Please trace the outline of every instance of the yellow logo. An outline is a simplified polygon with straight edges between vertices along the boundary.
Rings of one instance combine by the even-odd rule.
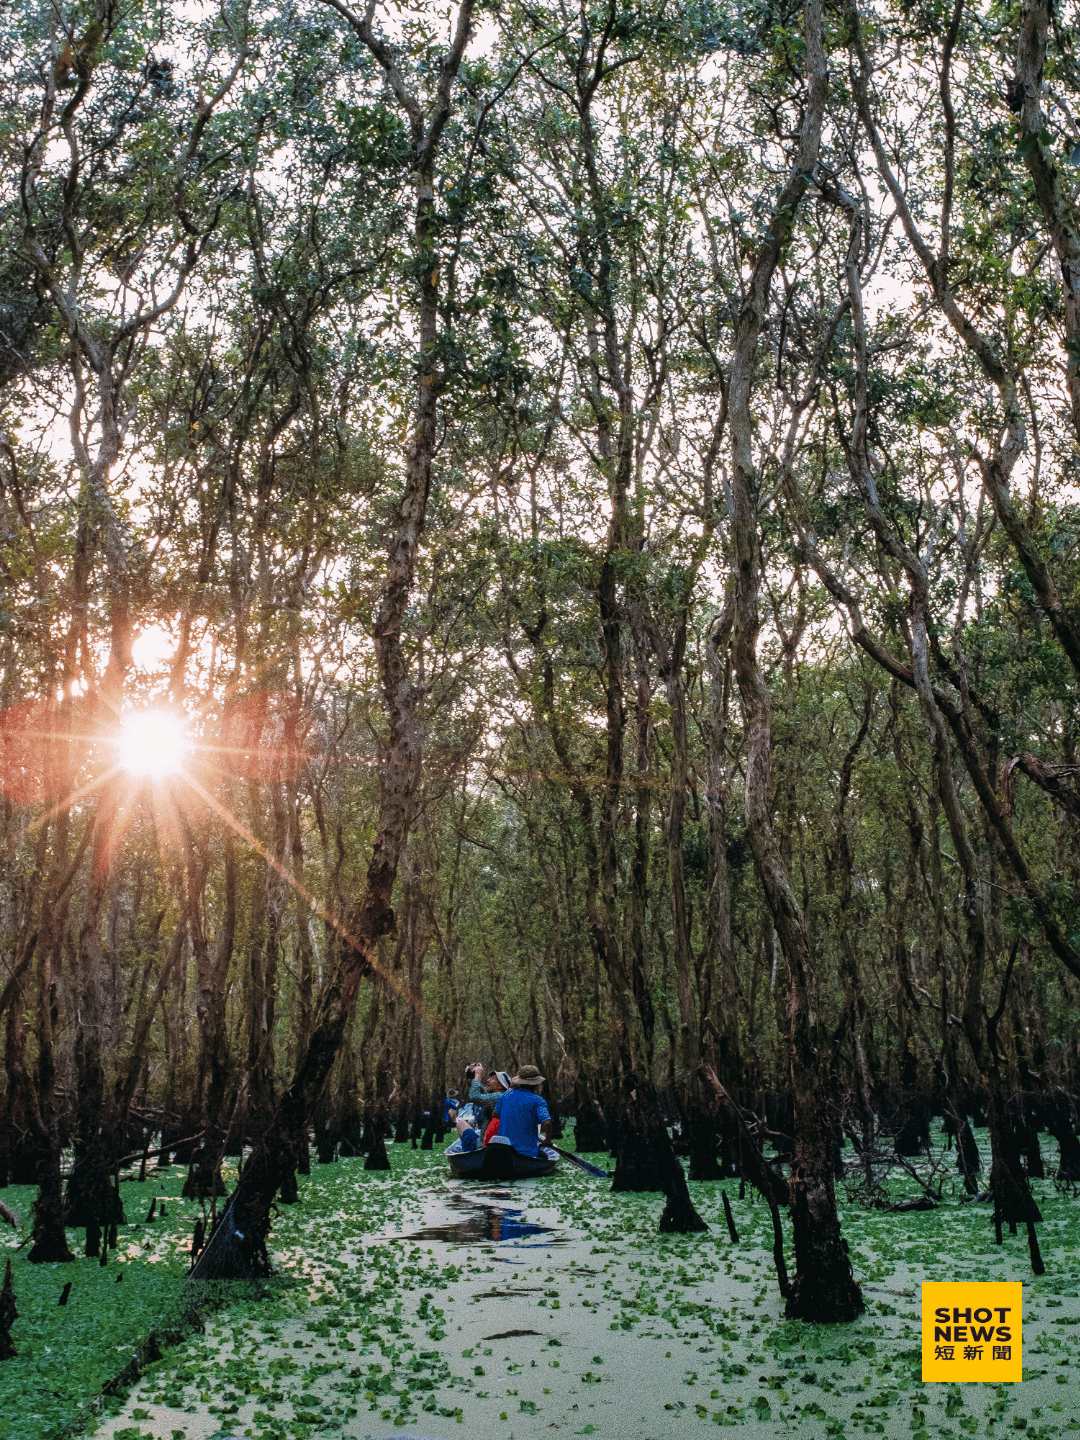
[[[924,1282],[922,1286],[922,1378],[924,1382],[1022,1381],[1022,1284],[1018,1282]]]

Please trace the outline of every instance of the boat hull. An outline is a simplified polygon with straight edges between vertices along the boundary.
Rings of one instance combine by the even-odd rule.
[[[470,1151],[460,1150],[456,1144],[450,1147],[446,1153],[452,1175],[456,1178],[506,1181],[550,1174],[557,1168],[558,1156],[553,1150],[542,1148],[538,1156],[532,1157],[522,1154],[506,1143],[497,1143],[496,1136],[487,1146]]]

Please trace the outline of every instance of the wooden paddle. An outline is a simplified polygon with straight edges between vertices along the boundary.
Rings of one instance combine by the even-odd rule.
[[[552,1149],[558,1154],[592,1176],[600,1178],[611,1178],[612,1172],[597,1167],[583,1160],[576,1155],[550,1143],[545,1142],[548,1148]]]

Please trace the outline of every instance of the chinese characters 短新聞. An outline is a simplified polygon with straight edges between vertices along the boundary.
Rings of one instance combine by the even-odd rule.
[[[934,1350],[934,1359],[944,1361],[950,1361],[954,1359],[956,1348],[952,1345],[935,1345]],[[1006,1361],[1011,1360],[1011,1345],[994,1345],[992,1349],[992,1359],[996,1361]],[[968,1346],[963,1347],[962,1356],[964,1360],[981,1360],[983,1356],[983,1346]]]

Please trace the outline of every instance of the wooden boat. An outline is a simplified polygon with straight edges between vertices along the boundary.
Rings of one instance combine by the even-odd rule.
[[[559,1157],[555,1150],[542,1146],[537,1157],[526,1156],[514,1148],[506,1141],[496,1134],[486,1146],[469,1151],[462,1150],[459,1139],[445,1152],[454,1178],[467,1178],[489,1180],[509,1180],[550,1174],[556,1169]]]

